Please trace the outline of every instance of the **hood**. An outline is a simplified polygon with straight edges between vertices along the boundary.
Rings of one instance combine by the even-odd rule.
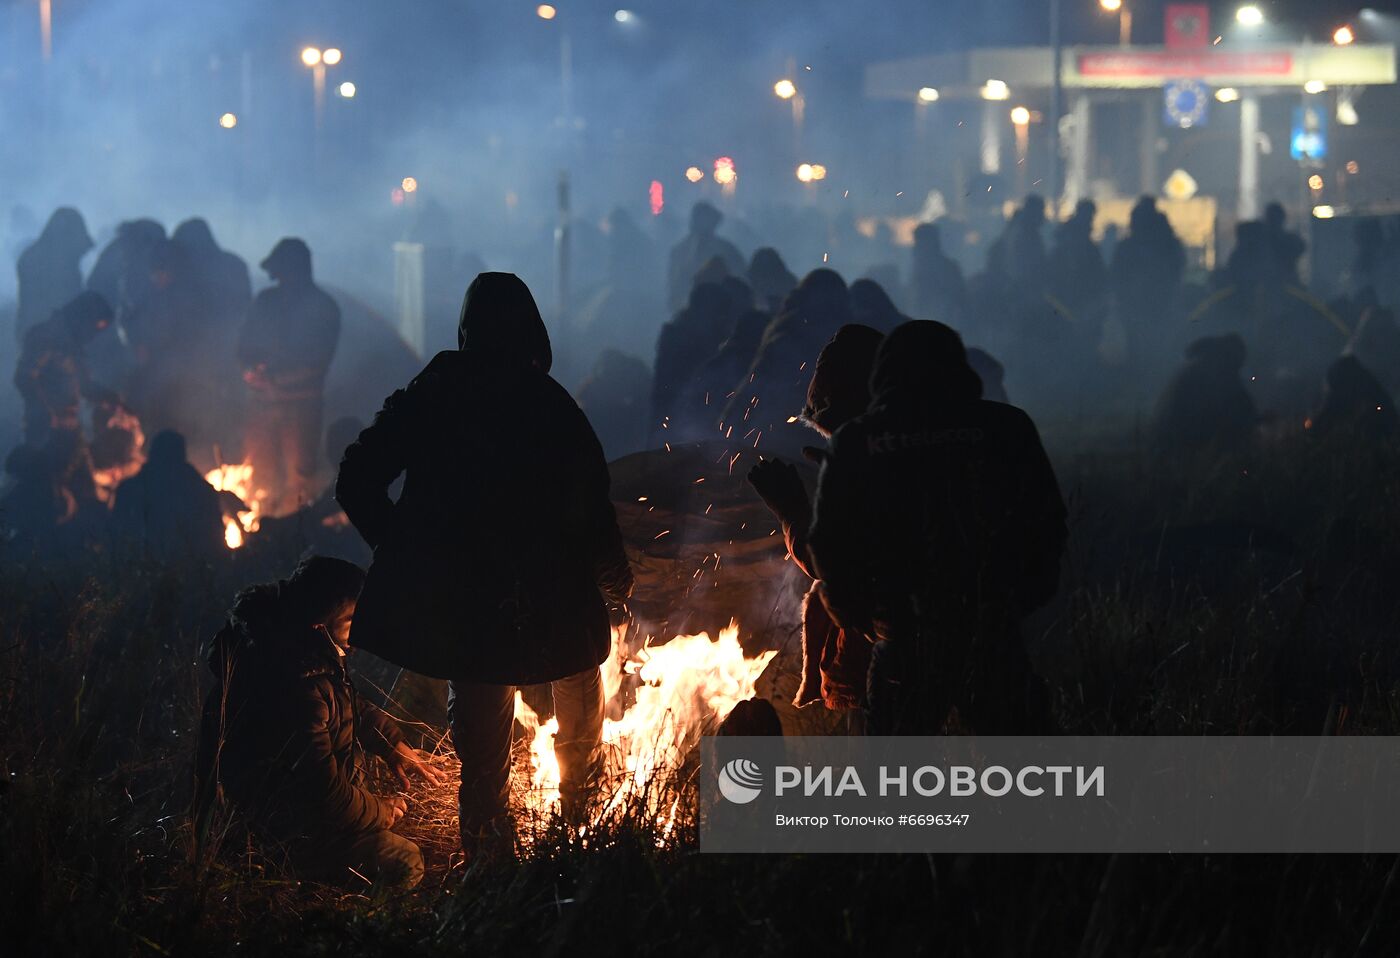
[[[296,238],[282,238],[260,265],[262,269],[280,280],[291,279],[311,280],[312,276],[312,257],[308,246],[303,240]]]
[[[534,298],[525,283],[512,273],[485,272],[478,275],[469,287],[464,298],[459,319],[459,349],[472,359],[499,368],[524,369],[535,368],[547,374],[552,366],[552,352],[548,333]]]
[[[886,337],[878,351],[870,383],[873,405],[957,403],[972,402],[982,396],[982,382],[968,362],[965,348],[960,336],[950,327],[935,321],[917,320],[902,324]]]
[[[172,241],[182,247],[194,253],[209,253],[218,252],[219,248],[206,221],[201,218],[191,218],[178,225],[171,236]]]
[[[845,423],[865,412],[870,402],[870,380],[878,349],[885,336],[877,330],[865,325],[851,324],[841,328],[836,335],[820,352],[809,388],[802,417],[828,435]]]
[[[92,248],[94,244],[87,230],[83,217],[76,209],[69,207],[60,207],[54,211],[44,228],[37,242],[42,246],[71,255],[80,256]]]
[[[226,661],[237,660],[247,662],[260,672],[274,671],[304,677],[335,672],[338,656],[330,638],[306,627],[288,627],[284,621],[286,602],[286,582],[250,586],[239,593],[229,614],[226,627],[217,634],[209,649],[208,664],[216,676],[223,676]]]

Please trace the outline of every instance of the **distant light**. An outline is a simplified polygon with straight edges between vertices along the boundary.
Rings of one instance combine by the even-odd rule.
[[[1258,27],[1263,25],[1265,21],[1264,13],[1259,6],[1251,4],[1239,8],[1236,13],[1236,21],[1241,25],[1247,27]]]
[[[1349,96],[1344,94],[1339,97],[1337,105],[1336,116],[1338,123],[1343,126],[1356,126],[1359,122],[1359,117],[1354,104],[1354,100]]]
[[[1314,191],[1321,191],[1324,187],[1324,178],[1319,174],[1312,174],[1307,181],[1310,189]]]
[[[663,212],[665,204],[664,191],[664,185],[658,180],[652,180],[649,186],[649,203],[652,216],[658,216]]]
[[[238,122],[237,116],[231,112],[226,112],[219,117],[218,122],[221,127],[225,129],[231,129],[235,128]]]
[[[714,163],[714,171],[713,175],[716,182],[723,186],[727,186],[735,182],[737,178],[737,173],[734,162],[729,156],[723,156],[716,159]]]
[[[1333,35],[1333,41],[1336,45],[1343,46],[1352,44],[1355,40],[1355,34],[1351,26],[1343,25],[1336,30]]]
[[[553,6],[549,4],[541,4],[536,8],[536,13],[539,18],[546,20],[553,20],[557,15],[557,9]]]
[[[324,51],[322,59],[326,65],[334,66],[341,62],[342,56],[342,51],[337,48],[329,48]]]
[[[685,176],[688,181],[692,183],[697,183],[703,179],[705,175],[703,171],[698,166],[689,166],[685,172]]]
[[[355,97],[357,92],[357,87],[353,82],[347,81],[340,84],[338,89],[339,94],[344,98],[350,99]]]
[[[1019,106],[1012,109],[1010,113],[1011,120],[1014,125],[1022,127],[1030,125],[1031,119],[1031,114],[1028,108],[1023,106]]]
[[[812,164],[803,163],[798,166],[796,170],[796,176],[799,181],[805,183],[811,183],[815,178]]]
[[[981,90],[981,95],[984,99],[994,101],[1003,101],[1009,99],[1010,95],[1010,90],[1008,86],[1004,81],[997,79],[988,79]]]
[[[938,101],[940,94],[937,88],[925,86],[919,89],[917,95],[919,101],[926,103],[930,103]]]
[[[1215,97],[1218,102],[1223,103],[1229,103],[1239,101],[1240,95],[1238,89],[1231,87],[1219,88],[1215,93]]]
[[[1330,219],[1335,217],[1336,213],[1335,208],[1330,205],[1317,205],[1312,210],[1312,214],[1315,218],[1322,219]]]
[[[631,11],[624,9],[619,9],[614,14],[615,21],[619,23],[628,23],[634,19],[634,15]]]
[[[1314,95],[1324,93],[1328,88],[1324,81],[1314,79],[1306,81],[1303,88],[1306,93]]]
[[[418,181],[413,176],[407,176],[401,182],[401,188],[405,194],[409,194],[415,192],[418,188]]]
[[[319,48],[311,47],[306,47],[301,52],[301,59],[304,64],[309,67],[313,67],[319,65],[322,61],[322,52]]]
[[[825,166],[821,164],[812,164],[812,173],[813,179],[819,181],[825,179],[827,174],[827,170]]]
[[[402,205],[405,201],[405,193],[403,189],[395,187],[391,192],[391,202],[397,206]]]
[[[1118,12],[1122,7],[1122,0],[1100,0],[1100,5],[1106,12]]]
[[[781,79],[775,83],[773,89],[775,94],[780,98],[786,100],[790,99],[795,96],[797,92],[797,88],[794,82],[790,79]]]
[[[1353,160],[1352,161],[1348,161],[1345,167],[1347,173],[1351,175],[1357,175],[1359,172],[1359,165],[1357,161]]]

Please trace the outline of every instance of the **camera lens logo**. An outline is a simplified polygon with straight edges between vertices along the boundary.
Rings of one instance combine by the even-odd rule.
[[[730,802],[736,804],[746,804],[757,798],[761,792],[763,781],[761,770],[757,764],[747,759],[733,759],[723,766],[718,773],[718,784],[721,795]]]

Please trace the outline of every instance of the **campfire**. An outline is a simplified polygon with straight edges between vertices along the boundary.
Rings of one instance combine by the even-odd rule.
[[[204,478],[216,490],[229,493],[238,499],[243,508],[227,510],[225,516],[225,543],[229,549],[237,549],[244,545],[246,535],[257,531],[260,526],[262,502],[266,497],[266,490],[254,487],[254,469],[251,463],[244,462],[237,464],[223,464],[206,473]]]

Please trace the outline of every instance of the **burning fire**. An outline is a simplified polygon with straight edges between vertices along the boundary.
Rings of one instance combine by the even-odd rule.
[[[753,658],[746,657],[739,642],[739,626],[733,620],[713,641],[707,633],[677,637],[662,645],[628,649],[625,627],[613,630],[612,652],[602,668],[606,715],[602,737],[604,774],[590,822],[598,822],[630,801],[640,802],[648,816],[658,819],[665,838],[674,824],[680,795],[671,789],[653,787],[658,779],[681,769],[703,734],[711,733],[739,702],[754,696],[756,681],[777,652],[766,651]],[[543,723],[517,692],[514,714],[529,736],[530,769],[527,782],[517,773],[515,799],[527,814],[548,815],[559,799],[559,765],[553,746],[559,722],[554,717]]]
[[[227,464],[219,466],[205,474],[206,481],[216,490],[229,492],[236,495],[248,508],[237,512],[237,517],[225,516],[225,543],[230,550],[240,548],[244,543],[246,534],[259,530],[262,501],[266,496],[266,490],[253,487],[254,469],[250,462]]]

